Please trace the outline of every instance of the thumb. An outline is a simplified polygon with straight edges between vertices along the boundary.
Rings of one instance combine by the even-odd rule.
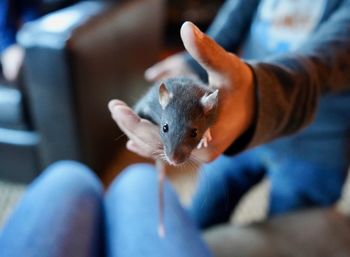
[[[193,23],[189,22],[185,22],[182,26],[180,32],[181,36],[184,46],[188,52],[208,73],[209,79],[215,78],[219,76],[221,77],[227,75],[228,71],[227,62],[230,61],[228,57],[228,53],[212,39],[202,32]]]
[[[154,82],[160,80],[161,80],[162,77],[165,77],[168,72],[168,68],[169,69],[166,64],[167,63],[161,62],[160,62],[147,69],[144,74],[145,79],[150,82]]]

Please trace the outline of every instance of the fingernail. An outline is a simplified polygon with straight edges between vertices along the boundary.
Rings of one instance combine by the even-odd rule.
[[[127,149],[128,149],[132,148],[133,142],[130,140],[128,140],[126,144]]]
[[[108,104],[108,107],[111,112],[116,110],[117,105],[118,106],[120,106],[124,105],[122,101],[115,99],[111,100]]]
[[[154,72],[152,68],[148,68],[145,72],[144,75],[147,81],[148,80],[152,80],[152,79],[154,76],[153,72],[154,74]]]
[[[196,25],[192,24],[193,25],[193,29],[194,33],[198,36],[202,36],[202,32],[200,30]]]
[[[118,101],[114,99],[110,101],[109,100],[108,107],[111,112],[112,110],[116,104],[117,102]]]
[[[192,29],[192,30],[196,37],[201,38],[203,37],[203,33],[196,25],[191,22],[184,22],[186,23],[193,28]]]

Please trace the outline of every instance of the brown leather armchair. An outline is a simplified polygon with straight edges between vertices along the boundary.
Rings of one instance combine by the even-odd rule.
[[[136,94],[145,84],[143,77],[143,70],[155,61],[160,47],[162,27],[163,5],[162,0],[136,0],[117,3],[94,1],[82,2],[45,16],[24,26],[18,35],[18,41],[25,49],[26,55],[23,70],[23,86],[19,90],[3,87],[4,90],[12,90],[12,95],[18,97],[9,104],[2,104],[0,98],[0,107],[5,106],[9,109],[1,115],[0,108],[0,178],[28,182],[34,178],[45,166],[59,159],[72,159],[84,162],[100,173],[118,147],[118,131],[109,114],[107,104],[110,99],[117,98],[130,102],[136,99]]]

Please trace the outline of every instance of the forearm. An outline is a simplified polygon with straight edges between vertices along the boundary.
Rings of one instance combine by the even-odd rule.
[[[308,125],[312,121],[316,111],[319,98],[322,94],[332,93],[350,89],[350,17],[348,14],[350,11],[350,1],[346,1],[327,21],[323,23],[315,33],[296,52],[266,60],[263,62],[251,62],[250,64],[255,75],[257,94],[257,113],[255,123],[253,124],[254,130],[249,141],[245,147],[250,147],[265,143],[279,137],[293,133]]]

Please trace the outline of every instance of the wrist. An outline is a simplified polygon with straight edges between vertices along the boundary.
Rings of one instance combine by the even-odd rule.
[[[246,130],[252,127],[253,126],[255,127],[256,122],[257,118],[257,112],[258,94],[257,85],[252,67],[248,64],[244,62],[247,76],[245,77],[245,81],[247,89],[247,100],[246,104],[247,116]]]
[[[246,124],[243,131],[233,143],[225,150],[224,155],[234,155],[239,153],[243,151],[249,147],[255,134],[257,122],[257,117],[258,109],[257,111],[258,101],[258,93],[256,80],[253,69],[249,64],[245,63],[251,72],[247,72],[246,83],[247,95],[249,100],[245,103],[247,106],[242,108],[247,110],[247,115]],[[250,77],[249,73],[252,75]]]
[[[241,130],[238,136],[241,136],[246,131],[254,124],[256,119],[257,97],[256,83],[254,81],[254,74],[252,68],[246,63],[242,60],[239,60],[238,67],[235,72],[233,82],[233,88],[235,97],[238,105],[236,108],[238,108],[240,114]]]

